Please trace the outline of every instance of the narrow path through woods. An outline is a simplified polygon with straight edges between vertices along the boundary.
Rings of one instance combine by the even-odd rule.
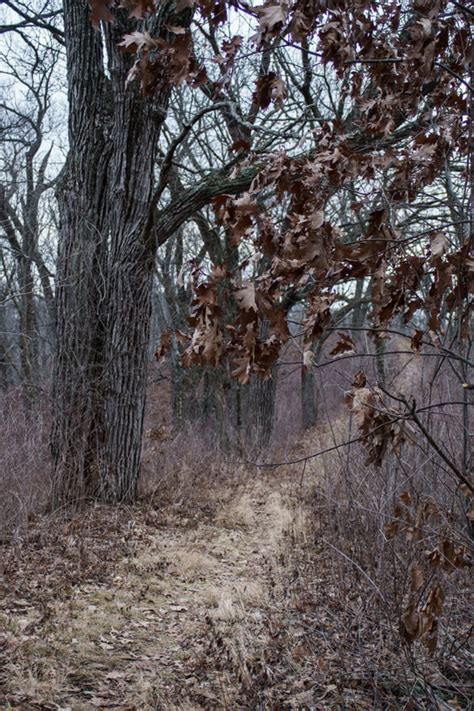
[[[253,708],[252,691],[256,679],[265,677],[265,649],[272,634],[270,617],[284,597],[280,572],[284,535],[294,524],[286,480],[271,475],[248,482],[210,516],[193,521],[163,519],[161,512],[134,510],[122,521],[109,510],[90,512],[88,523],[77,520],[62,525],[55,535],[40,529],[17,551],[11,550],[4,563],[6,584],[0,607],[0,626],[3,660],[0,664],[0,708],[83,710],[97,708],[134,709],[212,709]]]

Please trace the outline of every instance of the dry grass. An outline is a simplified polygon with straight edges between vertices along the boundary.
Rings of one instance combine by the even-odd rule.
[[[252,580],[239,583],[228,584],[224,587],[219,587],[211,585],[203,591],[203,595],[208,604],[211,609],[210,613],[214,620],[232,621],[243,620],[248,612],[253,608],[265,608],[268,603],[268,593],[259,581],[250,581]]]
[[[200,580],[207,580],[212,573],[216,571],[217,561],[209,556],[192,549],[190,550],[182,550],[174,552],[172,560],[170,561],[169,572],[176,577],[189,582],[194,582]]]
[[[430,572],[442,584],[446,598],[439,624],[438,651],[431,657],[421,643],[402,644],[398,627],[410,593],[412,567],[424,559],[418,543],[403,536],[388,540],[383,527],[393,519],[394,508],[401,494],[408,490],[415,504],[428,496],[441,511],[435,527],[424,530],[424,551],[437,548],[439,531],[467,549],[471,548],[461,497],[450,472],[444,472],[429,446],[422,440],[403,449],[400,457],[389,455],[381,468],[365,467],[365,455],[361,444],[350,445],[286,468],[294,501],[287,559],[284,566],[291,601],[285,611],[275,613],[274,625],[287,630],[277,636],[270,674],[274,683],[263,692],[269,706],[282,698],[293,698],[299,683],[306,685],[297,702],[320,709],[432,709],[469,708],[473,687],[469,670],[473,665],[468,646],[471,604],[469,574],[465,569]],[[303,458],[343,443],[358,433],[348,413],[325,413],[324,424],[303,437],[289,458]],[[430,430],[452,457],[459,460],[462,435],[459,410],[451,407],[429,422]],[[401,388],[416,389],[419,403],[430,401],[428,368],[420,372],[417,358],[408,358],[402,375],[396,381]],[[435,400],[452,399],[449,382],[436,390]]]
[[[272,484],[260,483],[236,497],[239,504],[234,511],[224,492],[215,495],[223,508],[214,519],[205,514],[190,521],[185,508],[164,517],[149,507],[123,510],[94,509],[65,523],[58,519],[35,523],[21,547],[9,551],[6,562],[5,591],[0,608],[0,620],[4,663],[0,675],[0,704],[28,710],[37,706],[81,709],[106,708],[110,705],[122,710],[238,708],[242,674],[251,684],[246,660],[267,643],[264,622],[268,614],[270,582],[280,544],[275,532],[280,529],[284,503]],[[242,509],[247,523],[242,526]]]
[[[4,587],[0,605],[0,707],[25,709],[85,709],[114,707],[123,711],[185,709],[372,709],[379,710],[468,708],[469,682],[465,633],[469,603],[465,572],[445,576],[446,600],[437,655],[429,659],[420,645],[402,646],[397,627],[410,582],[410,567],[417,548],[403,540],[389,541],[383,532],[401,492],[409,488],[414,496],[431,495],[443,510],[449,508],[452,534],[466,536],[459,524],[459,495],[429,449],[421,445],[404,449],[400,458],[390,457],[381,469],[365,467],[362,446],[353,445],[268,472],[244,467],[193,430],[175,434],[166,422],[147,430],[142,505],[125,509],[93,508],[68,520],[58,517],[27,519],[40,502],[21,488],[28,481],[16,472],[20,508],[6,508],[11,535],[2,560]],[[352,378],[350,371],[338,380],[331,365],[320,387],[321,425],[304,435],[290,450],[284,437],[280,448],[267,453],[274,460],[303,458],[350,439],[357,432],[346,411],[333,405]],[[405,392],[418,385],[419,398],[425,397],[428,374],[410,356],[391,384]],[[459,416],[451,408],[444,419],[429,422],[445,447],[457,457],[460,439]],[[31,438],[30,464],[40,439]],[[28,443],[30,430],[26,427],[17,434]],[[13,468],[11,448],[3,460]]]
[[[243,493],[238,497],[232,499],[224,508],[220,510],[217,516],[218,523],[224,528],[234,529],[235,528],[241,528],[245,529],[256,525],[256,514],[251,499],[247,493]]]

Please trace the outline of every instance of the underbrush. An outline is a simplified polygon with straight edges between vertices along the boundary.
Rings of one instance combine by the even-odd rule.
[[[170,427],[163,426],[146,429],[143,453],[141,487],[141,498],[146,504],[165,511],[180,512],[192,518],[200,517],[204,514],[214,515],[217,506],[222,504],[223,500],[232,498],[237,488],[245,484],[249,475],[249,470],[241,453],[225,449],[216,441],[211,432],[189,425],[176,432]]]
[[[337,359],[318,373],[318,425],[306,433],[280,461],[292,488],[293,523],[282,562],[286,604],[272,616],[269,647],[259,661],[261,670],[249,692],[250,702],[264,698],[270,706],[290,697],[299,701],[282,708],[355,709],[469,709],[474,691],[472,640],[472,549],[473,497],[463,479],[469,480],[471,398],[466,396],[460,381],[441,359],[426,360],[407,354],[387,362],[385,389],[365,387],[366,380],[377,381],[377,374],[355,355],[341,366]],[[358,400],[346,395],[355,384]]]
[[[411,360],[396,369],[388,387],[400,394],[416,391],[420,404],[445,403],[422,411],[421,421],[432,441],[416,426],[398,449],[388,445],[379,467],[369,463],[356,412],[342,409],[341,396],[355,375],[345,370],[343,379],[331,364],[319,393],[319,424],[289,450],[289,437],[282,435],[258,459],[269,462],[299,461],[270,469],[268,476],[283,481],[292,515],[284,522],[286,541],[270,593],[271,611],[258,621],[269,632],[257,648],[224,660],[242,680],[241,708],[279,708],[283,698],[293,700],[280,708],[355,709],[467,709],[474,690],[472,655],[468,646],[471,629],[470,585],[472,500],[445,460],[462,467],[468,431],[458,385],[446,378],[433,389],[434,377]],[[165,420],[150,416],[145,431],[140,501],[136,507],[90,507],[80,514],[40,517],[28,527],[29,519],[42,508],[49,492],[47,435],[49,427],[47,414],[24,414],[19,397],[12,394],[3,403],[4,426],[1,435],[1,535],[17,544],[27,539],[28,546],[10,546],[3,568],[17,584],[20,597],[39,570],[48,570],[52,587],[111,578],[119,561],[133,556],[146,538],[153,538],[157,528],[173,527],[178,532],[212,520],[223,530],[258,526],[258,514],[239,497],[250,481],[264,475],[247,464],[254,455],[226,450],[207,432],[195,426],[176,431]],[[168,571],[187,581],[215,570],[201,550],[191,550],[174,557]],[[222,616],[234,614],[232,608],[218,603],[218,588],[210,590],[208,603]],[[377,413],[386,414],[375,400]]]
[[[160,411],[161,393],[152,390],[143,444],[142,468],[139,507],[188,515],[189,519],[213,514],[217,503],[245,481],[248,472],[241,455],[226,451],[214,441],[212,433],[196,426],[183,427],[179,432],[170,425],[168,408]],[[18,543],[27,535],[32,521],[44,513],[51,493],[51,458],[49,445],[51,418],[47,407],[41,402],[26,404],[23,392],[19,388],[4,395],[0,407],[1,430],[0,439],[0,544]],[[50,522],[62,520],[60,511],[55,515],[47,517]],[[69,520],[72,513],[64,510],[62,516]],[[96,507],[92,506],[85,509],[93,511]]]
[[[380,467],[366,466],[366,453],[361,443],[338,447],[358,434],[349,414],[331,420],[307,434],[294,453],[302,462],[289,468],[293,481],[294,522],[304,517],[304,525],[290,531],[284,569],[288,599],[287,610],[274,622],[282,628],[273,641],[272,686],[267,685],[266,695],[273,700],[284,697],[288,688],[303,683],[301,708],[336,709],[430,709],[469,708],[474,689],[473,659],[469,644],[472,629],[470,573],[472,543],[466,507],[470,499],[426,442],[420,439],[387,456]],[[441,421],[431,423],[431,433],[457,456],[462,436],[458,414],[451,410]],[[327,449],[333,450],[313,459],[304,458]]]
[[[0,430],[0,498],[0,543],[18,539],[26,529],[29,519],[43,508],[48,498],[50,490],[50,459],[48,443],[50,420],[47,408],[40,404],[26,404],[21,389],[14,389],[2,397],[0,408],[0,419],[2,423]]]

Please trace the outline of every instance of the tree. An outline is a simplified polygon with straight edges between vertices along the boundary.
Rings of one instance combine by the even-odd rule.
[[[249,237],[271,266],[254,282],[255,298],[244,302],[236,334],[219,353],[239,353],[237,375],[246,380],[252,372],[268,373],[289,335],[280,325],[294,301],[285,296],[297,286],[309,305],[302,326],[307,351],[332,323],[331,306],[345,283],[370,284],[370,316],[378,352],[382,333],[399,313],[408,324],[419,309],[426,311],[429,329],[440,331],[439,310],[445,298],[458,305],[464,336],[469,331],[468,272],[466,261],[470,248],[469,235],[455,223],[454,240],[432,227],[404,239],[400,231],[406,215],[443,173],[447,161],[456,160],[465,151],[464,130],[467,113],[465,88],[470,86],[459,72],[464,63],[467,33],[466,16],[446,3],[429,4],[416,1],[402,12],[382,3],[379,14],[372,14],[369,2],[332,8],[328,18],[318,10],[307,8],[305,19],[276,5],[259,10],[262,45],[281,40],[282,23],[295,41],[316,36],[322,64],[330,68],[328,96],[337,117],[319,127],[315,149],[296,157],[281,153],[269,157],[267,165],[259,170],[248,193],[219,205],[219,216],[238,242]],[[349,242],[330,220],[331,206],[356,184],[357,200],[351,199],[351,209],[356,216],[366,203],[371,207],[359,237]],[[210,310],[202,309],[201,336],[203,345],[216,323]],[[258,328],[270,314],[274,324],[266,343],[259,339]],[[278,205],[286,201],[288,207],[283,229],[273,217]],[[268,86],[259,98],[267,106],[272,95]],[[432,287],[425,298],[419,293],[426,278]],[[203,357],[199,342],[192,347],[196,362]],[[378,38],[367,39],[377,25]],[[274,88],[275,77],[266,75]],[[450,219],[442,228],[452,228]],[[446,270],[441,289],[441,272]],[[429,249],[429,260],[422,252]]]
[[[117,12],[115,24],[104,26],[104,48],[101,33],[91,25],[89,8],[79,0],[67,0],[64,4],[64,32],[67,56],[69,111],[69,152],[65,172],[58,191],[61,222],[57,285],[57,325],[58,347],[55,367],[54,396],[58,411],[53,434],[54,478],[54,505],[92,498],[107,501],[134,500],[140,460],[153,268],[156,245],[149,214],[159,133],[165,116],[170,93],[170,84],[165,82],[153,97],[144,99],[137,89],[126,88],[126,80],[133,61],[117,47],[122,35],[132,29],[134,23],[123,10]],[[168,5],[160,10],[149,29],[158,35],[169,38],[166,25],[189,24],[190,12],[177,15]]]
[[[166,3],[150,18],[142,21],[130,16],[127,8],[118,8],[112,16],[107,3],[92,3],[92,23],[89,9],[82,0],[64,2],[64,40],[67,54],[68,98],[69,100],[69,153],[58,189],[61,229],[59,234],[56,299],[57,300],[57,349],[52,397],[58,409],[51,440],[54,462],[52,505],[78,504],[91,498],[102,502],[132,501],[137,496],[144,409],[153,273],[157,247],[175,233],[186,220],[226,189],[234,192],[249,184],[250,171],[240,179],[212,172],[206,179],[189,188],[157,213],[157,203],[169,178],[171,154],[164,157],[160,175],[155,183],[158,143],[173,86],[194,72],[195,63],[190,56],[188,30],[193,11]],[[140,69],[129,52],[123,50],[137,47],[134,39],[154,35],[161,50],[158,76],[151,74],[145,97],[137,84],[126,83]],[[196,121],[209,110],[215,111],[214,104],[197,114]],[[98,27],[99,20],[115,19]],[[141,35],[137,27],[147,30],[148,35]]]
[[[307,306],[302,328],[305,353],[332,325],[332,306],[344,284],[369,282],[372,328],[376,341],[400,313],[408,324],[421,308],[428,314],[428,329],[440,332],[440,308],[446,301],[457,310],[460,334],[468,333],[469,243],[463,231],[461,245],[452,246],[446,233],[418,233],[406,241],[399,228],[400,215],[432,185],[448,161],[465,150],[466,82],[464,71],[468,33],[465,12],[454,3],[414,0],[401,10],[392,4],[330,2],[323,10],[315,3],[297,2],[290,8],[274,1],[255,8],[235,2],[161,3],[156,13],[152,2],[123,3],[122,9],[105,0],[91,0],[93,20],[109,22],[102,26],[108,64],[105,72],[101,35],[92,28],[83,2],[67,0],[64,6],[70,106],[70,153],[60,195],[62,225],[58,274],[58,350],[55,385],[58,414],[54,437],[55,505],[91,497],[106,501],[131,500],[136,495],[141,443],[152,271],[156,247],[169,239],[187,219],[214,200],[214,211],[234,242],[263,257],[262,268],[249,273],[247,260],[232,276],[218,265],[195,276],[194,333],[185,357],[189,365],[217,364],[229,357],[234,364],[234,376],[244,384],[254,375],[268,376],[290,334],[286,322],[291,305],[303,299]],[[237,155],[226,169],[210,174],[158,210],[153,188],[157,144],[173,87],[183,82],[208,88],[208,73],[197,59],[189,23],[198,11],[215,28],[223,25],[228,14],[244,15],[257,25],[252,41],[262,59],[252,95],[250,116],[242,118],[229,98],[228,79],[245,43],[237,36],[217,44],[223,75],[210,84],[212,100],[224,96]],[[254,117],[270,108],[284,111],[287,91],[280,69],[271,60],[282,47],[301,55],[303,81],[300,88],[310,132],[310,147],[302,151],[274,151],[283,134],[253,154],[251,142]],[[364,232],[351,244],[329,218],[331,207],[354,184],[358,199],[350,205],[355,214],[368,201],[371,206]],[[314,108],[308,59],[317,56],[327,87],[318,100],[331,105],[334,117],[329,121]],[[239,309],[230,332],[219,303],[232,292]],[[174,150],[163,161],[157,194],[169,177]],[[420,289],[426,278],[432,285],[425,299]],[[129,15],[150,15],[140,26]],[[216,43],[214,28],[208,38]]]
[[[5,81],[4,101],[0,106],[2,119],[1,136],[2,140],[0,196],[0,233],[5,261],[13,265],[11,278],[7,280],[8,288],[5,295],[16,308],[18,315],[19,376],[28,398],[34,397],[40,378],[39,358],[40,350],[40,330],[44,339],[51,337],[54,323],[53,276],[43,251],[42,238],[45,232],[44,213],[55,182],[55,170],[50,168],[52,149],[51,134],[54,123],[51,108],[51,96],[54,86],[59,54],[57,47],[38,36],[17,33],[14,42],[9,42],[0,57],[1,73]],[[42,295],[45,326],[40,328],[39,300],[37,296],[37,281]]]

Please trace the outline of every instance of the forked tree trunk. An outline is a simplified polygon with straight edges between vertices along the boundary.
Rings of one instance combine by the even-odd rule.
[[[91,27],[87,3],[82,0],[65,0],[64,9],[69,91],[69,133],[70,147],[65,174],[58,193],[61,221],[57,275],[57,346],[54,381],[55,419],[52,436],[52,448],[54,464],[52,506],[78,504],[89,498],[105,502],[133,501],[136,495],[140,464],[152,291],[152,275],[156,246],[153,235],[145,231],[152,193],[158,139],[169,97],[169,89],[164,89],[152,98],[144,99],[135,87],[125,87],[130,60],[116,47],[121,35],[133,28],[121,10],[116,23],[105,28],[108,69],[105,73],[101,34]],[[184,25],[189,15],[172,18],[169,5],[158,13],[153,33],[158,34],[165,25]]]

